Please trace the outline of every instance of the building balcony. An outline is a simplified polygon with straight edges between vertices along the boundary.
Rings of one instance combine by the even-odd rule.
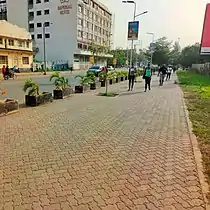
[[[11,46],[7,44],[5,45],[0,45],[1,50],[4,50],[2,49],[9,51],[7,50],[12,51],[23,51],[32,52],[32,46],[30,43],[29,48],[25,47],[21,47],[16,45],[15,46]]]

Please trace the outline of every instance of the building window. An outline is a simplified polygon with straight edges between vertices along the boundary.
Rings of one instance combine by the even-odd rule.
[[[78,43],[78,49],[82,49],[82,47],[83,47],[81,43]]]
[[[49,34],[45,34],[45,38],[50,38],[50,34],[48,33]]]
[[[37,27],[40,28],[38,27],[42,27],[42,23],[37,23]]]
[[[9,40],[9,44],[10,46],[14,46],[14,40]]]
[[[29,57],[22,57],[22,63],[25,64],[29,64]]]
[[[50,1],[48,0],[44,0],[45,3]]]
[[[41,2],[41,0],[36,0],[36,4],[40,4]]]
[[[83,38],[86,39],[87,37],[87,33],[85,32],[83,32]]]
[[[29,21],[34,19],[34,12],[29,12]]]
[[[36,12],[38,17],[39,16],[41,15],[41,11],[38,11]]]
[[[42,39],[42,34],[37,34],[37,39]]]
[[[78,25],[82,26],[83,24],[82,25],[83,21],[83,20],[79,18],[78,21]]]
[[[29,30],[32,29],[34,29],[34,23],[30,23],[29,26]]]
[[[91,40],[92,40],[92,34],[88,34],[88,39]]]
[[[19,47],[23,47],[24,43],[23,45],[23,41],[18,41],[18,45]]]
[[[34,40],[34,35],[31,35],[32,40]]]
[[[45,22],[45,27],[49,27],[50,26],[50,22]]]
[[[2,46],[3,42],[3,39],[1,37],[0,39],[0,43]]]
[[[84,15],[87,15],[87,8],[85,8],[84,11]]]
[[[78,37],[81,38],[82,38],[82,31],[78,30]]]
[[[90,10],[89,13],[89,18],[93,19],[92,18],[92,16],[93,14]]]
[[[44,15],[49,15],[50,12],[48,8],[47,10],[44,10]]]
[[[80,4],[78,7],[78,10],[81,14],[82,12],[82,6]]]
[[[4,65],[8,64],[8,57],[6,56],[1,56],[0,54],[0,64],[6,64]]]
[[[29,42],[26,43],[27,48],[29,48]]]

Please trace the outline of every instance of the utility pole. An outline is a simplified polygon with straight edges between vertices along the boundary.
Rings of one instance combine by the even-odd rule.
[[[45,23],[43,23],[43,46],[44,60],[44,71],[46,71],[46,43],[45,30]]]
[[[152,36],[152,41],[150,45],[151,57],[151,61],[150,59],[151,66],[153,62],[153,49],[151,48],[153,48],[155,36],[154,33],[148,32],[147,34]]]

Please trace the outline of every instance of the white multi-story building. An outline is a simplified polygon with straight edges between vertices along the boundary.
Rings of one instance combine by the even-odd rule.
[[[49,63],[66,63],[70,66],[74,64],[75,68],[79,68],[81,69],[89,67],[89,60],[92,54],[88,49],[88,46],[92,43],[107,47],[109,48],[111,43],[112,29],[112,15],[108,8],[106,7],[97,0],[17,0],[6,0],[2,0],[7,2],[7,20],[15,24],[28,29],[32,37],[36,51],[36,60],[43,61],[45,60]],[[96,60],[99,62],[103,62],[111,55],[98,54],[98,57],[104,57]]]

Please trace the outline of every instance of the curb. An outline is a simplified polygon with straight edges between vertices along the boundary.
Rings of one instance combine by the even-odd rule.
[[[206,210],[210,210],[210,206],[209,202],[207,198],[207,194],[209,193],[209,186],[206,180],[204,173],[204,168],[202,162],[202,155],[200,150],[199,147],[198,141],[196,136],[194,135],[193,130],[192,122],[190,120],[189,115],[189,111],[188,111],[184,96],[184,92],[182,90],[180,86],[179,86],[181,93],[182,98],[183,106],[185,117],[187,123],[188,133],[192,147],[195,162],[201,188],[203,196],[203,199],[205,203]]]

